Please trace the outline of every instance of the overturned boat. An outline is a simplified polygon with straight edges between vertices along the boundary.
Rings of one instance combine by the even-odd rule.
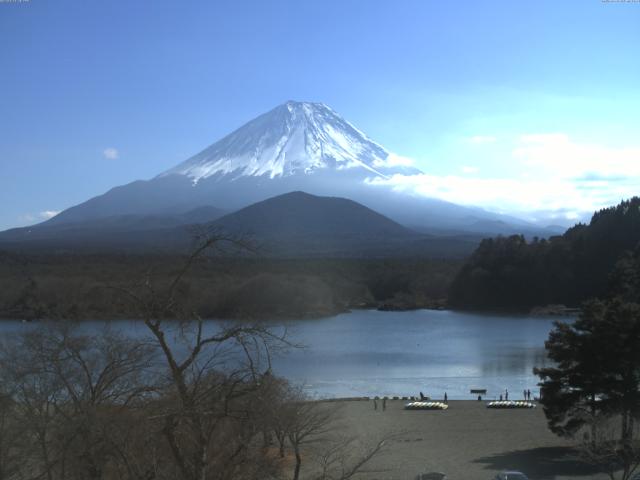
[[[416,401],[412,402],[406,403],[404,408],[407,410],[446,410],[448,407],[448,405],[442,402],[420,401]]]
[[[492,401],[487,404],[487,408],[502,409],[515,409],[519,408],[530,409],[536,407],[535,403],[527,401]]]

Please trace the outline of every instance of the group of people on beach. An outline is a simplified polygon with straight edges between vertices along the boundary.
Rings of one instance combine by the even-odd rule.
[[[526,388],[523,392],[524,401],[525,400],[530,401],[531,399],[531,390],[527,389]],[[509,399],[509,394],[508,389],[505,389],[504,398],[504,400],[508,401]],[[503,400],[503,396],[504,395],[500,394],[499,399],[501,401]]]
[[[386,405],[387,399],[388,398],[384,397],[382,399],[382,411],[386,411]],[[376,396],[373,400],[374,404],[374,410],[377,410],[378,408],[378,400]]]
[[[531,390],[525,389],[523,392],[523,396],[526,401],[531,401]],[[509,401],[509,393],[507,388],[504,394],[500,394],[499,399],[500,401],[504,400]],[[383,396],[382,401],[382,410],[385,411],[386,409],[386,402],[387,398]],[[419,392],[421,401],[428,400],[428,398],[422,393],[424,392]],[[378,401],[377,396],[374,400],[374,410],[378,410]],[[446,392],[444,394],[444,403],[448,403],[448,396]],[[478,396],[478,400],[481,400],[482,396]]]
[[[429,400],[429,397],[427,397],[422,393],[424,392],[419,392],[421,401]],[[448,403],[448,397],[447,392],[444,392],[444,403]]]

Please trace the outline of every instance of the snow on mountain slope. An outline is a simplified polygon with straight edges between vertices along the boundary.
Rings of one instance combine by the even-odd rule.
[[[370,176],[385,176],[391,166],[389,160],[391,156],[387,151],[324,104],[290,101],[254,119],[201,152],[175,167],[161,174],[160,177],[175,174],[187,175],[196,184],[203,179],[216,175],[229,175],[233,177],[266,175],[271,178],[310,173],[323,169],[343,170],[356,168],[363,169]]]

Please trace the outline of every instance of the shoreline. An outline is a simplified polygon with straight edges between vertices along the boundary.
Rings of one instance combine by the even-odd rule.
[[[555,317],[568,318],[577,317],[582,311],[578,308],[566,308],[558,310],[547,309],[547,307],[536,307],[530,310],[486,309],[471,309],[449,306],[445,304],[431,305],[416,305],[409,307],[397,307],[384,302],[376,304],[352,306],[334,309],[310,311],[303,313],[278,315],[274,316],[268,315],[258,318],[235,316],[223,318],[211,317],[204,320],[221,321],[241,321],[274,322],[317,320],[360,311],[383,312],[399,312],[434,311],[438,312],[447,311],[483,315],[509,316],[545,318]],[[38,322],[43,321],[73,321],[73,322],[122,320],[135,321],[143,321],[142,317],[122,315],[112,315],[96,316],[92,318],[32,318],[22,317],[11,312],[0,312],[0,321]],[[170,321],[174,321],[179,319],[166,318]]]

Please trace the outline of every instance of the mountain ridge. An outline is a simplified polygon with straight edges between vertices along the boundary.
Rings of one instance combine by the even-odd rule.
[[[108,217],[109,222],[100,221],[55,225],[33,229],[26,228],[0,233],[0,247],[12,251],[53,251],[64,253],[75,251],[99,253],[115,252],[136,253],[184,253],[193,247],[194,233],[206,231],[228,235],[259,246],[260,255],[280,257],[432,257],[460,257],[470,253],[480,240],[480,237],[435,237],[415,232],[380,214],[350,199],[317,196],[302,192],[289,192],[254,204],[216,219],[195,225],[184,223],[173,227],[165,217],[146,217],[130,216]],[[152,229],[139,224],[144,218],[157,223]],[[185,212],[184,217],[189,218],[192,212]],[[205,207],[205,213],[213,207]]]

